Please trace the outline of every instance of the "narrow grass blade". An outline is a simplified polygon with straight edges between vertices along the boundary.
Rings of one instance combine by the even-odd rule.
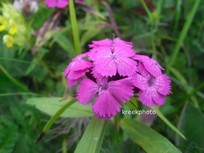
[[[179,49],[180,49],[185,38],[187,34],[189,29],[190,29],[191,24],[194,18],[196,12],[198,8],[200,1],[201,0],[195,0],[194,3],[194,4],[191,11],[188,15],[186,21],[179,37],[175,47],[173,51],[173,53],[170,59],[170,61],[167,68],[167,72],[168,74],[171,67],[174,63],[176,60],[176,59],[178,56]]]
[[[81,53],[81,49],[79,36],[79,32],[78,25],[76,17],[75,9],[73,0],[69,0],[69,8],[70,16],[72,31],[74,40],[75,48],[75,55],[79,54]]]
[[[29,89],[23,84],[17,80],[12,76],[11,76],[7,70],[5,69],[4,68],[1,64],[0,67],[0,69],[7,77],[10,81],[14,83],[17,87],[23,91],[29,91]]]
[[[186,137],[172,124],[162,113],[157,107],[152,107],[153,110],[157,112],[157,114],[169,127],[173,130],[181,137],[185,140],[186,140]]]
[[[62,113],[76,101],[76,99],[73,99],[71,100],[60,109],[54,114],[46,124],[43,129],[43,130],[38,137],[36,141],[36,143],[38,143],[49,129],[50,129],[55,121],[59,118]]]
[[[128,136],[131,139],[140,146],[148,153],[181,153],[181,151],[176,148],[170,141],[158,133],[154,130],[147,126],[137,121],[130,119],[122,119],[120,123],[120,125],[124,131]]]
[[[105,128],[106,122],[105,120],[100,120],[96,118],[93,118],[86,129],[85,132],[82,137],[74,153],[99,153],[103,140],[105,132]]]

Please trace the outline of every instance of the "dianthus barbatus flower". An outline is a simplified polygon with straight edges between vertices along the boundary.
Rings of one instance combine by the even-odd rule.
[[[85,54],[81,54],[75,57],[72,61],[67,67],[64,72],[64,76],[68,79],[68,86],[71,87],[75,85],[80,78],[84,76],[86,72],[88,72],[91,67],[92,67],[92,63],[86,60],[85,58],[87,57],[87,53],[83,53]]]
[[[92,110],[98,118],[104,118],[108,119],[114,116],[119,112],[121,107],[121,103],[125,103],[134,95],[134,89],[136,89],[135,91],[139,91],[139,98],[142,102],[144,104],[148,106],[152,106],[156,104],[160,105],[164,103],[166,95],[170,93],[170,82],[169,77],[162,73],[163,68],[158,64],[156,60],[143,55],[137,55],[132,48],[132,44],[124,41],[118,38],[112,39],[114,40],[106,39],[94,42],[88,46],[92,49],[89,52],[79,55],[73,59],[71,63],[67,67],[63,75],[68,78],[68,86],[70,87],[74,85],[79,81],[79,85],[77,91],[77,97],[78,101],[82,104],[87,104],[93,102]]]
[[[93,101],[94,101],[93,108],[92,108],[97,117],[101,118],[105,118],[108,119],[116,115],[116,113],[120,111],[121,106],[120,103],[124,103],[128,100],[134,95],[133,90],[133,84],[131,79],[130,78],[126,78],[119,80],[112,81],[108,81],[108,78],[104,77],[105,78],[97,79],[96,82],[91,80],[88,78],[84,78],[81,82],[78,88],[77,93],[77,98],[79,102],[83,104],[87,104]]]
[[[90,45],[91,49],[88,55],[90,60],[92,60],[94,65],[93,71],[95,71],[101,75],[106,77],[110,76],[111,77],[117,74],[117,73],[121,76],[130,76],[134,74],[136,70],[137,64],[137,62],[132,58],[135,54],[134,50],[132,48],[132,44],[121,40],[122,39],[116,38],[112,40],[110,39],[106,39],[99,41],[92,41],[94,42]]]
[[[138,72],[135,76],[135,82],[134,82],[136,87],[139,88],[139,98],[143,104],[147,105],[148,106],[153,106],[156,104],[161,105],[164,103],[166,95],[170,93],[170,80],[168,76],[164,74],[161,74],[155,77],[150,73],[147,70],[143,65],[143,64],[140,63],[138,67]]]

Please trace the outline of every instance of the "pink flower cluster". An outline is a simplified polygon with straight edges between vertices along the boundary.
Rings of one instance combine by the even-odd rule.
[[[64,8],[68,6],[69,2],[69,0],[45,0],[45,2],[47,6],[47,7],[52,8],[56,7],[59,8]],[[85,0],[77,0],[77,2],[81,3],[82,2]]]
[[[79,55],[73,59],[71,63],[67,67],[64,72],[64,76],[68,79],[68,86],[72,87],[77,84],[79,84],[77,91],[77,98],[80,103],[83,104],[93,103],[93,111],[98,118],[104,118],[108,119],[116,115],[120,111],[121,105],[126,103],[136,92],[139,92],[139,98],[144,105],[151,106],[156,105],[161,105],[165,102],[165,98],[170,92],[170,80],[168,76],[162,73],[163,68],[157,63],[157,61],[144,55],[140,55],[135,52],[132,48],[132,44],[124,41],[118,38],[113,39],[115,40],[106,39],[98,41],[94,41],[89,45],[90,51],[86,53]]]

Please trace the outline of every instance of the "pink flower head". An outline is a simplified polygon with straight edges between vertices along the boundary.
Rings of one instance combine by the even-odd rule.
[[[75,57],[72,61],[67,67],[64,72],[64,76],[68,78],[68,86],[71,87],[75,85],[80,78],[84,76],[86,72],[88,72],[91,67],[92,67],[92,63],[86,60],[85,59],[87,55],[86,53],[79,55]]]
[[[164,70],[155,59],[151,58],[147,57],[149,56],[135,54],[134,59],[135,59],[142,63],[145,68],[151,75],[155,76],[155,77],[160,75],[162,74],[162,70]]]
[[[59,8],[63,8],[67,7],[68,3],[68,0],[45,0],[46,5],[50,8],[54,8],[55,7]]]
[[[171,82],[168,76],[164,74],[160,74],[160,75],[156,77],[154,76],[146,70],[142,64],[140,62],[138,69],[139,69],[139,73],[135,75],[135,85],[138,89],[139,87],[139,99],[140,99],[142,103],[148,106],[152,106],[156,104],[161,105],[164,103],[166,95],[170,93],[170,88],[171,90],[170,84]]]
[[[132,49],[132,44],[124,41],[118,38],[113,39],[115,40],[106,39],[99,41],[93,41],[93,43],[89,46],[92,48],[88,55],[90,60],[92,60],[94,65],[93,71],[95,71],[101,75],[107,77],[111,77],[117,74],[117,73],[121,76],[130,76],[134,74],[136,70],[137,62],[133,59],[132,58],[135,54],[135,53]]]
[[[68,7],[66,6],[69,4],[69,0],[45,0],[46,5],[50,8],[55,8],[53,7],[62,8]],[[81,3],[82,2],[85,0],[77,0],[77,2]]]
[[[79,85],[77,91],[77,98],[80,103],[85,105],[86,104],[93,102],[92,110],[98,118],[103,118],[108,119],[116,115],[120,110],[122,102],[123,104],[133,96],[134,96],[134,88],[137,88],[136,92],[140,91],[139,92],[139,98],[142,102],[144,104],[148,106],[152,106],[156,104],[163,105],[165,98],[170,92],[170,82],[169,77],[162,73],[163,68],[158,64],[156,60],[143,55],[139,55],[134,52],[132,48],[132,44],[124,41],[118,38],[112,40],[110,39],[106,39],[98,41],[93,41],[91,45],[88,46],[92,49],[89,52],[79,55],[73,59],[71,63],[67,67],[64,72],[64,76],[68,79],[68,86],[70,87],[74,86],[79,81]]]
[[[97,79],[96,82],[91,80],[88,78],[84,78],[81,82],[78,89],[77,94],[77,98],[79,102],[83,104],[87,104],[91,102],[91,101],[95,101],[92,108],[97,117],[101,118],[105,118],[108,119],[116,115],[116,113],[120,111],[121,106],[120,103],[126,103],[126,101],[130,99],[133,95],[133,86],[132,82],[130,78],[125,78],[120,80],[112,81],[108,81],[108,78],[105,78]]]

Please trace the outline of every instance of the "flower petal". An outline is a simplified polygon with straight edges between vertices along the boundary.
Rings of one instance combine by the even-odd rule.
[[[151,58],[148,57],[148,56],[136,54],[134,57],[134,59],[139,60],[144,66],[147,71],[152,75],[156,77],[162,74],[161,70],[164,70],[155,59]]]
[[[73,59],[71,63],[67,66],[64,72],[64,76],[68,78],[69,79],[74,80],[78,79],[84,75],[85,75],[86,72],[90,70],[89,69],[92,67],[92,63],[88,61],[86,61],[83,59],[81,58],[83,58],[87,55],[86,54],[82,54],[80,55],[79,55]]]
[[[92,44],[89,45],[90,48],[99,47],[104,46],[108,47],[106,46],[110,47],[112,45],[113,41],[110,39],[107,38],[102,40],[96,41],[92,41]]]
[[[162,75],[161,75],[158,77],[157,77],[155,82],[155,86],[158,92],[163,95],[166,95],[170,93],[171,88],[170,84],[171,82],[168,76],[164,74]]]
[[[141,90],[146,90],[144,89],[148,88],[147,82],[147,78],[146,78],[141,75],[137,73],[134,77],[133,75],[134,83],[135,87],[139,88]]]
[[[79,102],[83,104],[87,104],[91,102],[91,101],[94,97],[97,92],[97,90],[98,88],[96,83],[91,80],[87,78],[84,78],[80,83],[80,84],[77,91],[77,98]]]
[[[130,58],[124,58],[120,57],[118,60],[119,62],[117,63],[117,67],[118,73],[122,76],[129,76],[133,75],[136,71],[136,67],[137,65],[136,61],[135,61]]]
[[[150,59],[150,60],[143,63],[145,68],[146,68],[148,72],[152,74],[152,75],[156,77],[162,74],[161,70],[163,69],[158,63],[156,60],[152,59]]]
[[[84,60],[83,59],[79,61],[74,65],[73,69],[76,71],[78,71],[90,68],[92,67],[92,63]]]
[[[45,0],[46,5],[50,8],[56,7],[57,4],[55,0]]]
[[[108,90],[113,96],[116,99],[120,102],[124,103],[128,100],[134,95],[133,88],[134,84],[133,86],[133,80],[130,78],[127,78],[123,79],[114,81],[110,81],[108,84]]]
[[[116,115],[116,113],[120,111],[121,106],[111,94],[106,90],[107,91],[105,91],[100,95],[99,96],[96,100],[93,106],[93,108],[92,108],[95,113],[97,117],[101,118],[105,118],[108,119]]]
[[[114,40],[113,49],[114,47],[114,52],[118,53],[119,54],[121,55],[119,56],[126,57],[133,57],[135,54],[135,52],[132,48],[133,44],[132,46],[132,43],[124,41],[118,38],[115,38]]]
[[[76,84],[78,80],[74,80],[68,79],[67,84],[68,82],[68,87],[73,87],[75,84],[76,86]]]
[[[96,71],[103,76],[111,76],[116,75],[117,71],[116,64],[113,59],[109,58],[103,58],[99,59],[98,58],[95,62],[94,60],[94,66],[93,71]]]
[[[148,89],[144,91],[139,91],[139,98],[143,104],[149,106],[149,107],[154,106],[154,104],[153,100],[152,95],[155,94],[156,90],[155,89],[151,90],[153,89]]]
[[[163,105],[165,101],[165,96],[158,93],[156,95],[156,92],[153,96],[153,99],[155,103],[159,105]]]
[[[68,0],[58,0],[57,5],[58,8],[65,8],[68,4]]]
[[[103,58],[111,54],[111,46],[97,46],[97,45],[89,51],[88,56],[90,60],[94,61],[98,59],[99,58]]]

